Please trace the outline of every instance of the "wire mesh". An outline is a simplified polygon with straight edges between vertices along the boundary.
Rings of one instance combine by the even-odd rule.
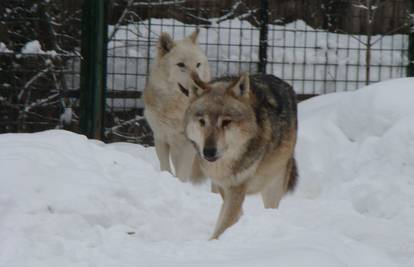
[[[80,42],[79,33],[80,17],[80,10],[71,9],[67,2],[32,1],[11,0],[0,2],[0,129],[0,133],[9,132],[29,132],[57,128],[76,130],[76,113],[72,111],[77,109],[77,102],[79,70],[75,63],[74,59],[79,57],[78,49]]]
[[[119,1],[110,1],[108,39],[106,122],[106,133],[109,141],[125,141],[151,143],[149,130],[142,117],[143,104],[141,96],[155,52],[156,43],[161,32],[167,32],[175,39],[181,39],[190,34],[196,27],[200,27],[199,44],[209,59],[212,76],[237,74],[243,71],[255,73],[263,59],[259,58],[260,44],[261,10],[264,1],[269,7],[266,11],[268,16],[265,66],[267,73],[276,75],[291,84],[299,95],[310,96],[334,92],[351,91],[373,82],[406,76],[406,68],[408,64],[409,20],[409,0],[335,0],[296,1],[243,0],[230,1],[174,0],[137,0]],[[7,35],[0,34],[0,132],[28,132],[53,128],[65,128],[77,131],[78,115],[80,25],[81,1],[55,0],[57,1],[12,0],[0,2],[0,25],[6,25],[5,29],[0,26],[0,33],[6,31]]]

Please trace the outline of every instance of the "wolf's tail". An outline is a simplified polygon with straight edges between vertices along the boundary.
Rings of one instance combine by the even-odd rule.
[[[293,156],[289,162],[288,167],[289,171],[287,179],[287,191],[293,191],[295,188],[297,184],[298,177],[298,173],[296,161],[294,157]]]

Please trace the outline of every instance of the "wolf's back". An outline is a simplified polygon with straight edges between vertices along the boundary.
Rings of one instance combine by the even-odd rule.
[[[273,75],[261,74],[256,75],[250,75],[252,91],[257,96],[258,104],[267,105],[276,109],[276,112],[280,114],[285,112],[294,113],[291,115],[296,115],[297,111],[296,99],[296,95],[293,89],[289,84]]]
[[[289,84],[273,75],[256,74],[258,75],[250,75],[251,89],[256,98],[255,109],[256,115],[259,125],[266,123],[263,121],[270,121],[273,135],[277,142],[278,143],[284,139],[286,134],[296,134],[297,124],[297,110],[296,95],[293,89]]]

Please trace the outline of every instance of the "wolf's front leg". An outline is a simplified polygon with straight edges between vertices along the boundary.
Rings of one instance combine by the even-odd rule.
[[[182,181],[187,181],[191,177],[193,164],[196,153],[195,149],[192,146],[189,142],[186,141],[182,142],[177,142],[177,144],[173,144],[170,148],[170,152],[172,161],[175,171],[175,176],[179,178]]]
[[[170,152],[170,148],[168,144],[164,141],[160,139],[156,138],[154,138],[154,141],[157,155],[160,162],[160,167],[161,171],[167,171],[171,173],[170,161],[169,156]]]
[[[190,180],[193,184],[197,184],[202,182],[206,180],[207,178],[201,168],[200,158],[198,156],[194,156],[190,178]]]
[[[220,213],[215,229],[214,233],[210,239],[217,239],[227,228],[231,226],[237,222],[240,216],[243,202],[245,198],[246,191],[244,185],[239,185],[241,186],[232,187],[225,189],[219,189],[222,190],[223,203],[221,208]]]

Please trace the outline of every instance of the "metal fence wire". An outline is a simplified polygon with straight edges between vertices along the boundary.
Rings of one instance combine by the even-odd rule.
[[[410,62],[409,43],[412,24],[409,0],[294,0],[290,1],[250,0],[221,1],[183,0],[132,0],[124,1],[114,0],[108,2],[107,85],[105,133],[109,141],[127,141],[151,144],[150,131],[141,117],[143,105],[140,95],[145,86],[150,65],[155,55],[155,46],[161,32],[168,32],[175,39],[183,38],[191,33],[196,27],[200,27],[199,43],[209,60],[212,76],[222,76],[247,71],[251,73],[264,72],[276,75],[291,84],[301,98],[333,92],[351,91],[373,82],[407,76],[407,67]],[[79,118],[80,36],[81,1],[57,0],[53,1],[9,0],[0,2],[0,109],[0,132],[29,132],[53,128],[62,128],[78,131]]]
[[[9,0],[0,2],[0,133],[11,132],[30,132],[48,129],[67,127],[76,131],[77,120],[76,112],[72,112],[72,108],[76,110],[77,106],[77,84],[79,70],[74,59],[79,57],[78,49],[80,44],[80,10],[71,8],[70,1],[28,1]]]

